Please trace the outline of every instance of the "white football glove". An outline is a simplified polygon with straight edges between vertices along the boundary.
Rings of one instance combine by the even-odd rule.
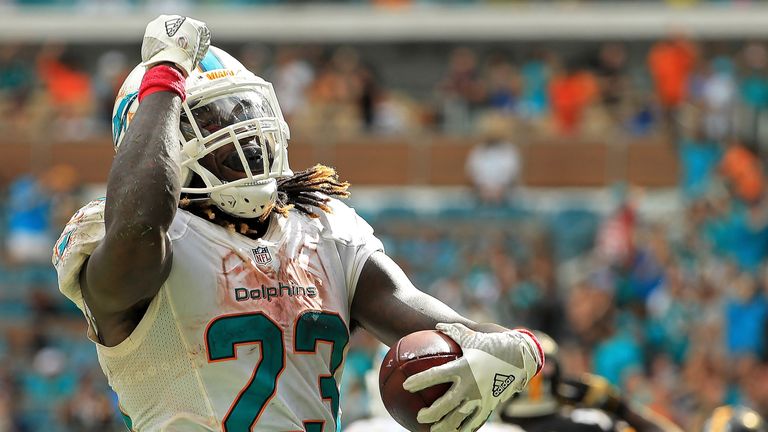
[[[187,77],[207,52],[211,38],[210,32],[205,23],[190,18],[177,15],[161,15],[149,23],[146,28],[141,49],[142,63],[147,68],[162,62],[168,62],[176,64]]]
[[[441,383],[453,383],[450,389],[430,406],[419,411],[416,419],[421,423],[433,423],[430,432],[474,431],[482,426],[499,403],[505,401],[514,394],[523,390],[529,381],[541,368],[544,362],[543,353],[536,338],[530,332],[514,330],[501,333],[484,333],[474,331],[461,324],[441,324],[435,327],[457,342],[463,350],[463,357],[442,365],[434,367],[410,377],[403,383],[404,390],[416,392]]]

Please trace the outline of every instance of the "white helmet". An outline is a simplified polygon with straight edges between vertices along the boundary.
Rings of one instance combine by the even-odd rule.
[[[182,148],[182,193],[204,195],[210,197],[214,204],[226,213],[243,218],[261,217],[277,199],[277,178],[293,175],[289,167],[287,155],[287,142],[290,137],[289,129],[283,118],[272,84],[255,75],[225,51],[212,46],[198,66],[186,80],[187,99],[182,105],[179,137]],[[114,107],[112,121],[113,142],[117,150],[139,105],[138,92],[146,68],[139,65],[129,74],[119,92]],[[200,159],[225,145],[232,145],[237,154],[224,163],[236,164],[245,174],[245,178],[228,182],[217,177],[199,163]],[[245,143],[255,143],[244,148]]]

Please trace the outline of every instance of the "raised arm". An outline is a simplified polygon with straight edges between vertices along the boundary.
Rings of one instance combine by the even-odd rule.
[[[210,36],[203,23],[179,16],[161,16],[148,25],[142,48],[142,57],[147,68],[139,94],[139,106],[120,144],[108,177],[105,207],[105,236],[84,266],[80,278],[84,299],[97,323],[99,336],[103,343],[110,346],[118,343],[128,336],[140,319],[148,303],[156,294],[170,272],[171,256],[171,244],[167,234],[176,212],[180,194],[180,148],[178,135],[181,104],[184,93],[184,78],[207,48]],[[194,42],[182,49],[173,37],[166,37],[166,21],[182,19],[181,26],[174,35]],[[205,47],[198,52],[201,44]]]
[[[105,236],[88,261],[81,276],[81,284],[85,300],[98,322],[106,321],[113,314],[119,314],[144,300],[152,299],[170,271],[171,247],[166,234],[176,212],[180,187],[178,162],[179,146],[174,130],[178,125],[180,98],[170,93],[155,93],[143,101],[118,151],[109,174],[105,207]]]
[[[400,337],[418,330],[437,329],[451,337],[461,346],[463,353],[461,358],[412,376],[403,383],[404,389],[413,392],[441,383],[452,383],[451,388],[431,406],[420,411],[416,420],[422,423],[434,423],[430,430],[434,432],[455,431],[467,432],[476,430],[485,422],[497,405],[523,389],[543,365],[544,354],[536,338],[527,330],[509,330],[494,324],[479,324],[463,317],[438,300],[416,289],[396,263],[380,251],[369,256],[359,276],[351,311],[353,319],[385,343],[392,344]]]

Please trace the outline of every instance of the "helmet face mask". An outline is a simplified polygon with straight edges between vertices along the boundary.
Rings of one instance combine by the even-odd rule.
[[[209,196],[215,205],[231,215],[244,218],[260,217],[272,206],[277,196],[276,179],[292,175],[287,158],[288,127],[283,118],[272,85],[248,71],[236,60],[220,49],[211,47],[202,64],[215,64],[217,69],[210,71],[195,70],[187,79],[187,99],[182,105],[179,136],[182,153],[182,193]],[[139,105],[135,97],[144,71],[140,65],[128,76],[117,98],[113,120],[113,135],[116,147],[120,145],[129,121]]]
[[[184,159],[181,166],[201,176],[206,186],[199,188],[186,186],[181,190],[186,193],[209,193],[222,188],[250,184],[263,180],[287,176],[292,174],[287,166],[287,140],[285,124],[280,115],[275,113],[270,99],[274,98],[272,87],[267,83],[239,83],[225,77],[212,88],[190,89],[190,95],[184,104],[180,124],[181,135],[184,142]],[[200,164],[201,158],[213,153],[225,152],[233,156],[236,162],[228,164],[232,170],[242,170],[242,179],[224,179],[214,176]],[[260,163],[254,164],[257,159]]]

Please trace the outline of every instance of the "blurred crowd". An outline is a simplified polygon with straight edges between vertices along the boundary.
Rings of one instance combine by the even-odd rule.
[[[517,137],[618,141],[667,134],[679,140],[681,128],[695,128],[694,121],[700,121],[706,139],[721,140],[736,136],[754,141],[768,136],[766,109],[768,105],[768,50],[763,42],[696,42],[679,33],[653,43],[585,43],[570,50],[562,47],[499,45],[488,47],[435,45],[424,58],[415,58],[406,48],[379,50],[348,46],[274,46],[246,45],[227,47],[246,67],[273,82],[283,109],[295,135],[317,141],[371,134],[402,135],[435,132],[457,135],[477,133],[487,116],[504,116]],[[8,44],[0,46],[0,133],[22,140],[59,140],[71,142],[104,137],[110,131],[114,94],[137,61],[135,50],[90,50],[58,44],[31,46]]]
[[[81,204],[79,174],[67,165],[57,165],[47,169],[21,176],[5,186],[0,194],[3,204],[0,210],[0,239],[3,247],[0,253],[0,432],[49,431],[99,431],[124,430],[116,420],[115,402],[95,361],[95,350],[84,337],[81,313],[61,299],[50,263],[56,234]]]
[[[565,374],[590,371],[608,378],[636,402],[647,404],[682,425],[685,430],[696,431],[712,409],[725,403],[749,405],[768,416],[768,271],[768,202],[765,198],[763,166],[753,149],[741,145],[689,144],[695,163],[683,164],[676,200],[680,202],[671,213],[646,213],[640,210],[650,191],[616,187],[609,212],[569,198],[546,210],[536,209],[522,197],[478,204],[448,200],[426,213],[403,204],[360,211],[371,222],[389,254],[404,268],[415,284],[474,320],[535,328],[549,333],[560,343]],[[90,342],[85,337],[85,323],[79,311],[57,292],[55,277],[49,263],[52,245],[63,223],[80,204],[84,191],[71,167],[59,166],[18,178],[5,188],[0,269],[0,431],[96,431],[123,430],[114,395],[107,387]],[[376,365],[381,345],[362,330],[353,335],[342,386],[345,423],[370,414],[365,374]],[[753,167],[757,186],[743,187],[742,169],[732,175],[734,162]]]
[[[292,129],[308,134],[315,128],[350,134],[394,134],[433,131],[482,137],[466,166],[479,203],[447,201],[426,214],[405,206],[370,209],[365,214],[392,255],[420,287],[473,319],[541,329],[560,341],[566,373],[591,371],[607,378],[638,402],[645,403],[694,432],[714,407],[727,403],[748,405],[768,416],[768,257],[768,204],[762,156],[768,103],[768,52],[764,43],[702,44],[677,35],[641,48],[606,42],[578,57],[539,48],[519,58],[458,47],[444,60],[444,70],[423,98],[382,80],[383,73],[354,48],[317,49],[242,47],[237,51],[245,65],[272,80]],[[115,400],[100,371],[80,313],[58,293],[50,259],[55,238],[87,194],[72,167],[58,165],[13,179],[2,179],[0,217],[0,431],[124,431]],[[612,210],[605,212],[567,200],[552,209],[536,210],[512,190],[521,163],[514,144],[531,137],[546,136],[577,140],[592,137],[618,139],[659,135],[672,144],[680,159],[677,211],[662,217],[641,212],[644,191],[617,187]],[[0,137],[77,140],[108,135],[115,90],[135,60],[118,51],[106,51],[92,62],[84,62],[62,45],[0,47]],[[369,415],[364,374],[374,366],[379,345],[363,331],[353,336],[342,387],[345,422]]]

